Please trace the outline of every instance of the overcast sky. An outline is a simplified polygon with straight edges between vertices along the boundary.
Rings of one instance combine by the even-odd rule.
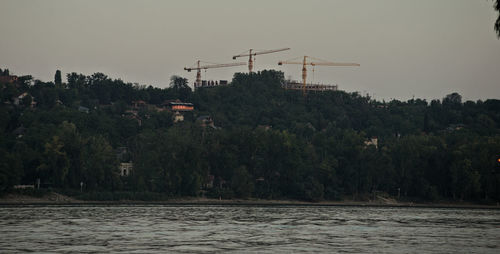
[[[340,90],[368,93],[378,99],[443,98],[447,93],[458,92],[467,100],[500,98],[500,43],[492,26],[497,16],[491,0],[339,0],[323,1],[285,0],[281,1],[259,0],[248,1],[226,0],[199,1],[125,0],[81,0],[0,0],[0,68],[7,68],[16,75],[32,74],[37,79],[52,81],[55,71],[59,68],[63,73],[76,72],[89,75],[95,72],[102,72],[113,78],[120,78],[126,81],[166,88],[171,75],[181,75],[193,82],[196,73],[183,71],[183,67],[192,66],[197,59],[217,63],[236,62],[230,57],[249,49],[270,49],[290,47],[289,51],[257,56],[254,70],[275,69],[284,71],[286,77],[301,79],[301,65],[278,66],[276,62],[306,55],[337,62],[357,62],[361,67],[316,67],[314,74],[310,73],[309,81],[339,85]],[[246,72],[246,65],[230,68],[210,69],[202,74],[204,79],[231,79],[234,72]]]

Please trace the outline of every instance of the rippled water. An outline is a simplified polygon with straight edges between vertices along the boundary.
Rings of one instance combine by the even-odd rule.
[[[111,252],[134,253],[159,253],[184,252],[188,253],[231,252],[287,253],[291,252],[404,253],[500,253],[500,210],[439,209],[429,208],[379,208],[357,207],[287,206],[208,206],[117,205],[113,206],[42,206],[0,207],[0,253],[28,252],[47,253],[53,252],[62,253],[106,253]]]

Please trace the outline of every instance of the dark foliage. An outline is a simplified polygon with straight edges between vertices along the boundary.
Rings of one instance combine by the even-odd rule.
[[[162,89],[113,80],[100,72],[90,76],[74,73],[67,74],[67,83],[51,82],[32,81],[29,75],[0,85],[0,192],[8,192],[17,184],[32,184],[39,178],[42,186],[63,189],[83,199],[102,200],[136,199],[145,200],[162,200],[168,197],[205,195],[218,198],[259,198],[272,199],[289,198],[314,201],[348,198],[363,199],[379,196],[406,199],[432,200],[445,199],[500,202],[500,166],[497,160],[500,155],[500,100],[464,101],[458,93],[452,93],[439,100],[427,101],[419,99],[383,102],[344,91],[311,92],[305,97],[298,91],[281,89],[284,74],[273,70],[250,74],[236,73],[230,85],[191,91],[185,79],[173,76],[170,88]],[[194,103],[195,111],[184,114],[184,121],[174,124],[171,112],[162,110],[163,102],[176,99]],[[119,176],[118,166],[123,157],[118,157],[115,150],[120,147],[128,147],[127,161],[133,161],[134,168],[129,176]],[[194,119],[208,114],[215,122],[207,127]],[[31,99],[15,100],[23,93],[28,93]],[[136,101],[145,101],[144,107],[133,106]],[[378,144],[365,142],[377,137]]]

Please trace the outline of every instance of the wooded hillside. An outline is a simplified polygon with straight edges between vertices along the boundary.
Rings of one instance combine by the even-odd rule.
[[[99,72],[90,76],[74,73],[68,74],[64,83],[56,72],[55,82],[43,82],[24,75],[14,80],[4,69],[0,83],[0,192],[8,192],[17,184],[33,184],[40,178],[43,186],[68,190],[80,190],[80,183],[84,182],[84,191],[105,191],[156,192],[171,196],[195,196],[203,194],[213,197],[238,198],[256,197],[265,199],[338,200],[348,197],[361,199],[375,195],[389,195],[403,199],[434,200],[443,199],[500,202],[500,118],[500,100],[472,101],[463,102],[457,93],[448,94],[441,100],[426,101],[421,99],[381,102],[359,94],[340,91],[309,92],[305,98],[300,91],[282,89],[283,73],[271,70],[250,74],[236,73],[230,85],[191,91],[185,79],[174,76],[170,87],[165,89],[142,86],[111,79]],[[173,123],[174,112],[165,108],[165,102],[177,100],[194,104],[195,111],[182,113],[185,121]],[[119,176],[119,162],[133,161],[133,169],[128,176]],[[209,117],[214,121],[197,120],[201,116]]]

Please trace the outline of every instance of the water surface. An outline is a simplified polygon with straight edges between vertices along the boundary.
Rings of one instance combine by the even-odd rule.
[[[367,253],[500,253],[500,210],[475,209],[387,208],[316,206],[175,206],[153,205],[115,205],[111,206],[40,206],[0,207],[0,253],[26,252],[49,253],[167,253],[251,252],[268,253],[312,252]]]

